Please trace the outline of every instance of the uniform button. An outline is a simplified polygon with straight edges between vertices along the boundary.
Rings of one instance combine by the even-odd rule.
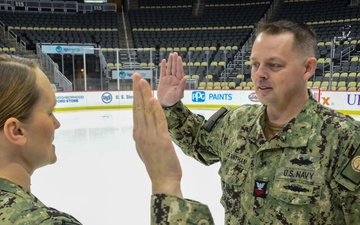
[[[209,224],[208,220],[204,219],[201,220],[196,224],[201,225],[209,225]]]

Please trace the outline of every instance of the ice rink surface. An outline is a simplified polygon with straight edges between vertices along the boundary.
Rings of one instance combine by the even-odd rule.
[[[62,125],[56,132],[54,142],[58,159],[56,163],[37,170],[32,177],[32,192],[46,205],[68,213],[72,215],[85,225],[145,225],[150,224],[150,206],[151,184],[144,166],[137,154],[132,136],[132,109],[114,109],[112,110],[97,110],[62,112],[55,112],[56,116]],[[210,207],[216,224],[219,225],[223,224],[224,212],[220,202],[221,193],[220,180],[218,173],[219,163],[209,166],[205,166],[185,155],[176,147],[183,171],[182,188],[184,197],[197,200],[206,204]],[[216,110],[191,110],[194,112],[203,115],[208,119]],[[352,115],[355,119],[360,120],[360,115]]]

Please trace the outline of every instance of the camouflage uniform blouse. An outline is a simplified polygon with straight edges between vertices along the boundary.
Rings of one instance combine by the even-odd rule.
[[[264,131],[266,105],[246,105],[236,108],[226,107],[227,111],[217,119],[212,117],[207,121],[201,116],[193,114],[180,102],[165,110],[171,135],[174,141],[186,154],[207,165],[221,161],[220,172],[223,193],[221,202],[225,210],[225,224],[240,225],[246,224],[257,225],[271,224],[314,225],[351,225],[360,224],[360,126],[359,122],[347,116],[325,107],[316,102],[313,98],[309,98],[301,113],[293,119],[277,134],[269,140],[265,140]],[[186,209],[182,213],[189,217],[188,213]]]
[[[151,224],[154,225],[214,225],[214,224],[209,208],[205,205],[198,202],[192,200],[184,199],[174,196],[162,194],[156,194],[152,196],[151,201],[152,208],[151,209]]]
[[[11,225],[11,224],[22,225],[82,225],[76,219],[69,215],[52,208],[46,206],[39,200],[36,197],[20,186],[12,182],[2,178],[0,178],[0,224]]]

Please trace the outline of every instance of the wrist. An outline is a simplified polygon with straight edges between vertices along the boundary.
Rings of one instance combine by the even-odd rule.
[[[180,182],[174,181],[176,182],[167,181],[163,182],[158,182],[160,183],[153,182],[152,185],[152,195],[159,194],[164,194],[176,196],[180,198],[183,198]]]
[[[162,105],[161,105],[164,110],[171,108],[178,104],[178,103],[182,101],[179,101],[173,104],[168,106]]]

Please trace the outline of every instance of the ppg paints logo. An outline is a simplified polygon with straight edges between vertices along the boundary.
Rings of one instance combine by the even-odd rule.
[[[204,91],[193,91],[192,94],[192,101],[195,102],[205,102],[205,97],[206,95]]]
[[[106,104],[110,103],[111,102],[113,97],[112,97],[111,93],[107,92],[106,92],[102,94],[102,101]]]

